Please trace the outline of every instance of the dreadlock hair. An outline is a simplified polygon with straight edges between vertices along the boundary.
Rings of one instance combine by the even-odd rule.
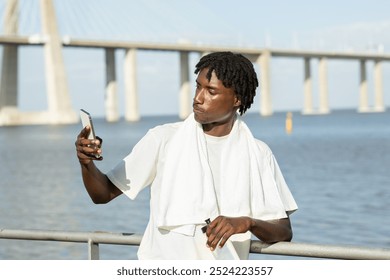
[[[241,54],[235,54],[231,52],[217,52],[204,55],[196,65],[194,73],[197,74],[203,69],[208,68],[206,76],[210,81],[213,70],[217,77],[223,84],[227,88],[232,88],[241,102],[239,110],[240,115],[243,115],[252,105],[256,93],[256,89],[258,86],[258,79],[252,63]]]

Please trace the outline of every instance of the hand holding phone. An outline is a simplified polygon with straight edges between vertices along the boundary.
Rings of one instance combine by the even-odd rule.
[[[91,127],[90,128],[90,132],[88,136],[88,139],[93,140],[98,138],[101,144],[102,140],[96,136],[91,116],[88,112],[82,109],[80,109],[80,116],[83,128],[84,128],[87,126]],[[96,154],[92,155],[96,158],[101,158],[101,155]]]

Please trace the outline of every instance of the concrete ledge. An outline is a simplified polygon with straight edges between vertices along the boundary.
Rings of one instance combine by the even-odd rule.
[[[5,126],[28,125],[36,125],[59,124],[71,124],[79,122],[79,118],[75,111],[73,111],[62,113],[53,113],[48,111],[32,112],[20,112],[17,108],[13,107],[5,107],[0,110],[0,126]]]

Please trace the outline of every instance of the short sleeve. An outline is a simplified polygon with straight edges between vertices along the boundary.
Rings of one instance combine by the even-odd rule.
[[[298,209],[297,205],[289,188],[283,176],[279,166],[273,154],[271,154],[269,158],[271,171],[275,180],[276,185],[278,189],[279,194],[286,211],[288,215],[292,213],[296,210]]]
[[[135,199],[139,192],[147,186],[151,184],[156,174],[158,155],[159,157],[159,149],[160,145],[150,129],[147,134],[135,145],[130,154],[129,154],[111,170],[107,174],[107,176],[115,186],[116,186],[126,195],[131,199]]]

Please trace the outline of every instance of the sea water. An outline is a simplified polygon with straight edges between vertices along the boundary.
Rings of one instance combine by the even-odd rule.
[[[358,113],[352,110],[343,110],[324,115],[302,115],[298,112],[293,112],[293,129],[289,135],[285,130],[286,113],[277,113],[267,118],[255,113],[248,114],[244,118],[254,135],[268,144],[274,153],[300,209],[291,215],[295,242],[338,245],[348,245],[390,249],[390,113]],[[0,229],[24,229],[74,231],[101,231],[135,233],[142,234],[149,218],[149,193],[147,188],[133,201],[122,195],[106,205],[94,205],[83,187],[74,143],[82,124],[68,125],[49,125],[0,127]],[[130,152],[135,143],[151,128],[162,123],[179,121],[177,116],[158,116],[154,117],[143,117],[140,122],[132,123],[123,120],[115,123],[108,123],[103,119],[95,118],[95,127],[97,135],[103,138],[103,161],[96,164],[105,173]],[[0,239],[0,259],[87,259],[87,245],[83,243],[11,240]],[[100,245],[100,259],[136,259],[137,246]],[[254,259],[288,259],[293,258],[262,255],[250,255]]]

